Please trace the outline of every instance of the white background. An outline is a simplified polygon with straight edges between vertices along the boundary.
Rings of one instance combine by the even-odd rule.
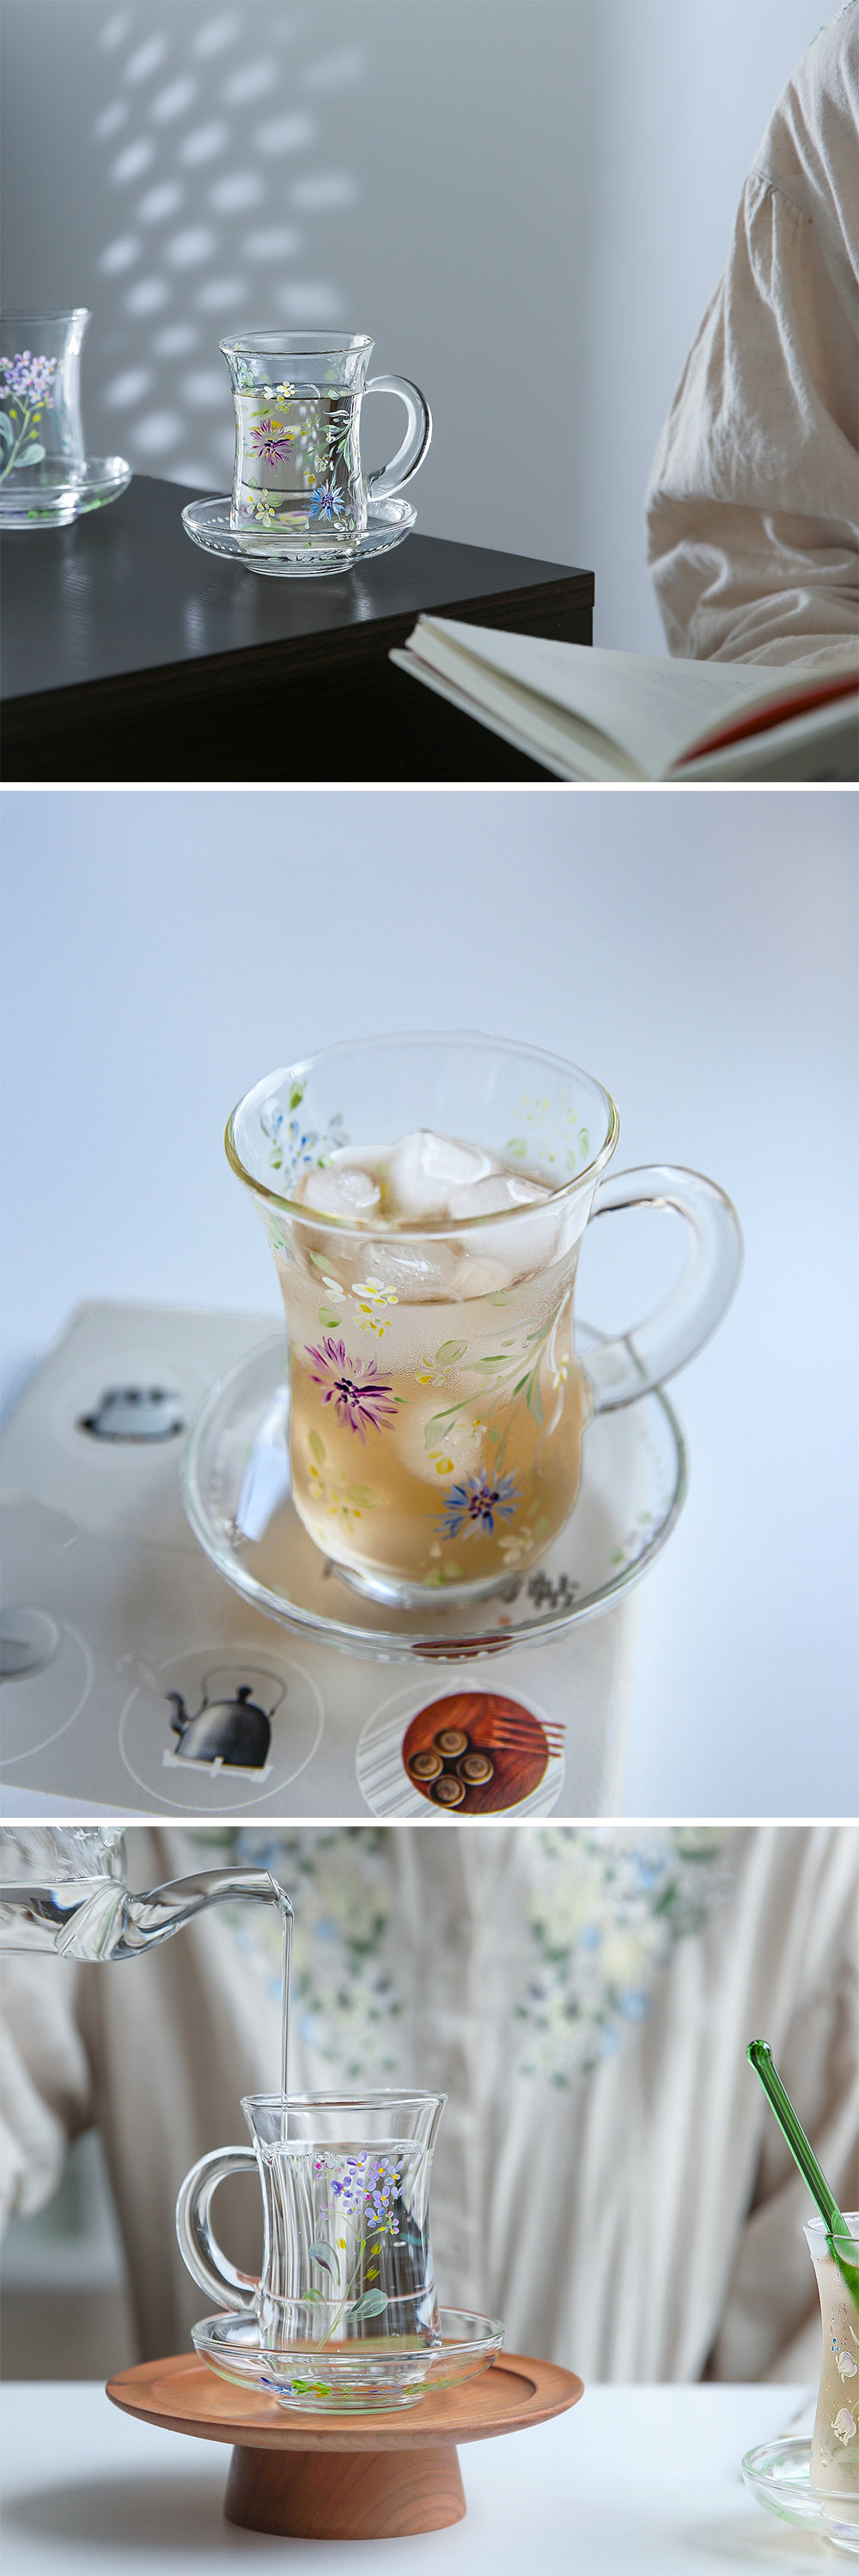
[[[349,2543],[345,2565],[357,2576],[412,2576],[416,2566],[429,2576],[519,2576],[524,2565],[539,2568],[539,2576],[687,2576],[723,2576],[727,2562],[735,2571],[816,2576],[837,2561],[815,2537],[781,2527],[760,2512],[744,2488],[738,2464],[747,2448],[777,2437],[796,2414],[803,2392],[792,2386],[589,2388],[572,2412],[519,2434],[462,2446],[460,2461],[468,2511],[460,2525],[421,2538]],[[5,2576],[138,2576],[156,2566],[159,2576],[197,2576],[224,2568],[232,2576],[260,2576],[271,2565],[289,2568],[290,2576],[342,2576],[344,2544],[291,2540],[277,2553],[222,2518],[228,2459],[224,2447],[171,2434],[117,2412],[94,2386],[5,2389],[7,2432]],[[618,2474],[618,2424],[623,2430],[623,2475]],[[46,2459],[46,2408],[52,2425]]]
[[[630,1814],[851,1814],[857,1807],[855,1137],[856,800],[849,791],[673,789],[648,791],[45,792],[5,791],[5,1369],[10,1395],[83,1297],[143,1297],[279,1313],[275,1277],[262,1230],[227,1168],[220,1140],[229,1107],[264,1072],[330,1040],[401,1026],[476,1026],[543,1044],[602,1077],[621,1106],[620,1166],[667,1159],[711,1173],[735,1198],[747,1238],[746,1276],[721,1332],[673,1389],[691,1450],[691,1498],[667,1551],[643,1587],[626,1802]],[[632,1214],[600,1225],[582,1257],[580,1313],[617,1329],[637,1319],[676,1255],[676,1220]]]
[[[823,0],[348,0],[4,0],[4,296],[8,308],[92,307],[84,361],[84,409],[91,453],[123,452],[137,470],[225,491],[232,462],[232,406],[218,339],[242,326],[318,324],[374,334],[377,370],[414,376],[435,412],[435,445],[414,489],[421,529],[439,535],[596,569],[598,643],[659,651],[662,634],[645,564],[642,499],[658,435],[688,347],[723,266],[744,179],[780,89],[832,8]],[[402,411],[379,397],[375,432],[366,413],[369,463],[400,442]]]

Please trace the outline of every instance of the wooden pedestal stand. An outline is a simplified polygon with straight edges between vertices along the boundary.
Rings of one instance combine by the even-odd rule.
[[[363,2415],[291,2414],[274,2400],[224,2382],[194,2355],[183,2355],[129,2369],[109,2381],[106,2394],[120,2409],[171,2430],[234,2445],[225,2500],[225,2518],[245,2527],[283,2536],[332,2540],[398,2537],[442,2528],[463,2518],[466,2508],[456,2445],[527,2428],[569,2409],[583,2394],[581,2379],[551,2363],[503,2353],[490,2369],[461,2388],[429,2395],[412,2407]]]

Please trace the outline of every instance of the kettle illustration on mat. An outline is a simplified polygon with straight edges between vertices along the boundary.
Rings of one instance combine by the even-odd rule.
[[[186,1708],[183,1694],[175,1689],[163,1694],[172,1711],[170,1728],[179,1741],[173,1752],[164,1754],[166,1762],[191,1761],[215,1768],[228,1767],[261,1776],[268,1767],[271,1744],[271,1718],[284,1695],[285,1684],[275,1682],[272,1675],[257,1674],[251,1682],[236,1682],[233,1675],[222,1672],[205,1677],[199,1709],[192,1713]],[[253,1692],[261,1692],[268,1704],[267,1708]]]

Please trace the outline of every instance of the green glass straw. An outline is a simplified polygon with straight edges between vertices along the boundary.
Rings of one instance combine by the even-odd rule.
[[[851,2232],[837,2204],[773,2062],[769,2045],[761,2040],[748,2044],[747,2057],[758,2075],[790,2151],[825,2224],[829,2251],[842,2277],[853,2304],[859,2308],[859,2265],[838,2251],[838,2239],[845,2247],[851,2244]]]

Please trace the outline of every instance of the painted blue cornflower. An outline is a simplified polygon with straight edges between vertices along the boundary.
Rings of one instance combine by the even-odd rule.
[[[312,519],[326,518],[332,521],[340,515],[340,497],[333,483],[324,483],[314,488],[309,514]]]
[[[440,1527],[443,1537],[456,1538],[464,1531],[466,1536],[475,1530],[484,1530],[492,1535],[496,1516],[510,1520],[518,1507],[520,1494],[517,1478],[510,1476],[496,1476],[491,1479],[483,1469],[480,1474],[466,1477],[452,1487],[449,1494],[444,1497]]]

